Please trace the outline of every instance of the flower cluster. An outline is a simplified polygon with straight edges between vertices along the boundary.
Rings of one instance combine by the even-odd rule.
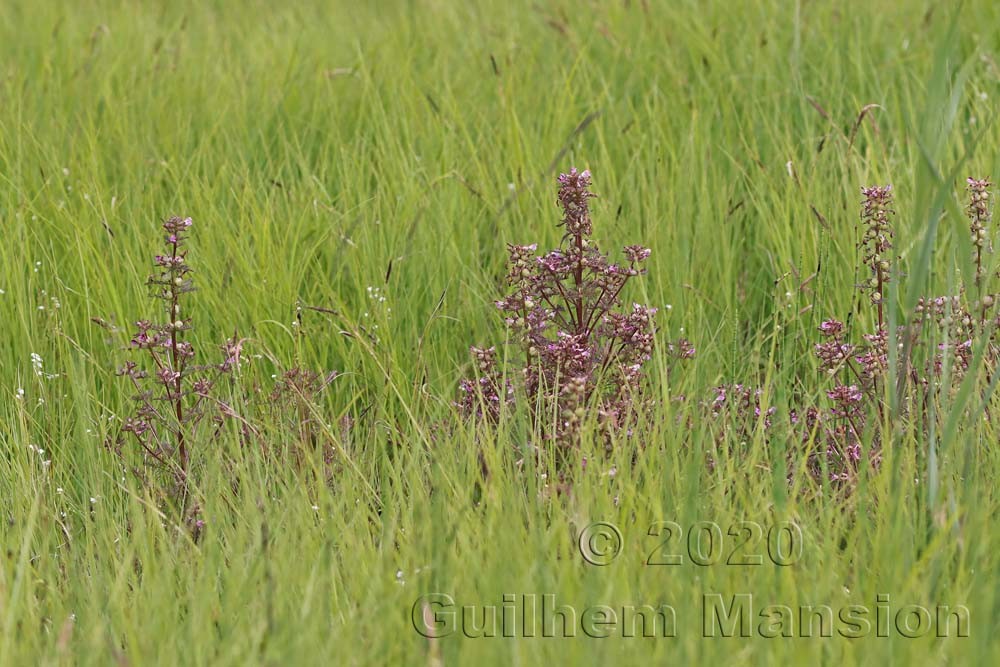
[[[967,211],[973,240],[972,260],[977,268],[975,285],[960,285],[956,294],[918,299],[912,316],[891,331],[884,317],[885,285],[900,274],[894,268],[891,186],[864,188],[861,215],[863,230],[861,240],[862,260],[871,277],[862,287],[869,295],[876,325],[874,331],[857,335],[842,320],[830,318],[818,323],[818,341],[812,346],[818,369],[829,385],[819,392],[818,402],[811,402],[807,384],[793,390],[792,400],[806,402],[789,409],[787,422],[775,419],[774,407],[763,408],[761,390],[737,383],[717,386],[703,413],[712,420],[719,444],[725,442],[731,449],[761,436],[766,444],[773,436],[773,425],[787,423],[798,446],[791,455],[806,454],[806,468],[816,481],[832,484],[841,491],[850,491],[863,468],[879,468],[882,446],[901,420],[918,429],[930,429],[928,406],[958,394],[959,387],[972,371],[975,350],[983,348],[988,377],[1000,364],[1000,346],[995,338],[1000,327],[1000,316],[993,311],[999,295],[991,292],[984,254],[992,250],[992,237],[989,180],[969,178]],[[897,345],[897,371],[890,377],[889,346]],[[890,396],[898,400],[892,411],[887,408]],[[851,317],[848,322],[866,321],[866,317]],[[715,460],[709,455],[708,465],[713,467]]]
[[[195,346],[188,338],[192,330],[192,321],[182,309],[184,297],[194,291],[191,269],[187,262],[186,237],[192,225],[191,219],[174,217],[164,223],[166,250],[154,257],[155,272],[147,279],[151,297],[163,302],[165,313],[160,321],[138,320],[128,346],[146,360],[128,359],[118,372],[133,390],[133,408],[109,446],[126,461],[133,462],[124,445],[131,442],[137,445],[143,465],[130,467],[143,483],[154,483],[153,471],[166,472],[171,483],[167,497],[176,502],[196,539],[204,526],[200,508],[189,496],[193,467],[192,453],[220,435],[228,420],[243,444],[253,443],[268,451],[275,443],[293,445],[293,456],[305,453],[302,445],[322,452],[329,465],[337,448],[328,426],[319,418],[316,402],[320,393],[339,375],[335,372],[320,373],[297,366],[272,378],[274,382],[268,389],[255,382],[242,384],[242,370],[249,360],[243,351],[247,340],[235,334],[219,347],[218,362],[198,364]],[[341,438],[352,421],[346,413],[340,418]],[[223,396],[218,385],[222,377],[233,376]],[[112,331],[118,331],[102,319],[94,321]]]
[[[967,308],[963,295],[954,295],[929,298],[920,297],[916,306],[913,327],[915,331],[932,333],[936,341],[936,349],[929,362],[925,377],[920,379],[925,386],[931,379],[940,377],[947,366],[959,379],[968,369],[972,354],[972,343],[977,335],[977,326]],[[984,306],[983,315],[988,311]]]
[[[616,263],[600,250],[592,235],[590,172],[573,170],[558,177],[557,201],[564,213],[560,225],[566,230],[559,248],[537,255],[537,245],[508,245],[507,295],[495,302],[521,351],[520,372],[509,374],[520,379],[525,393],[525,404],[538,433],[565,449],[579,445],[588,419],[598,426],[609,448],[617,436],[630,436],[646,401],[642,387],[644,365],[653,355],[656,309],[637,304],[623,309],[622,294],[631,279],[646,272],[643,266],[651,251],[637,244],[624,247],[624,262]],[[473,348],[478,377],[460,382],[462,396],[457,405],[466,416],[496,420],[501,406],[513,401],[514,389],[500,378],[493,348]],[[671,356],[682,360],[693,357],[696,349],[687,341],[681,340],[668,346]]]
[[[124,420],[121,434],[115,444],[119,452],[127,433],[149,459],[174,475],[181,493],[185,494],[190,465],[190,445],[205,417],[211,416],[210,422],[217,424],[222,421],[221,402],[211,395],[217,378],[239,364],[242,342],[235,337],[222,346],[224,361],[213,365],[195,365],[196,352],[192,343],[184,338],[192,328],[191,319],[182,314],[182,297],[194,290],[185,247],[186,235],[192,224],[191,218],[172,217],[164,223],[166,252],[155,256],[154,263],[157,271],[146,280],[152,297],[164,302],[165,316],[161,322],[139,321],[129,347],[145,353],[148,363],[141,367],[135,360],[128,360],[117,374],[127,378],[133,389],[134,413]]]
[[[883,187],[875,186],[861,189],[864,196],[861,215],[863,230],[860,245],[862,249],[864,262],[870,270],[870,277],[867,283],[862,285],[862,289],[869,293],[871,302],[877,306],[879,327],[884,327],[883,305],[885,297],[885,288],[890,279],[890,273],[893,232],[890,222],[890,215],[894,214],[892,207],[892,186],[888,185]]]
[[[889,340],[884,313],[886,289],[893,272],[892,186],[863,187],[861,213],[862,232],[859,246],[869,278],[859,287],[868,294],[876,312],[876,331],[861,335],[861,343],[850,342],[846,325],[836,318],[824,319],[817,328],[822,340],[813,347],[820,372],[833,381],[833,386],[825,392],[828,406],[809,406],[800,412],[792,410],[790,422],[793,429],[797,429],[803,445],[809,452],[809,470],[818,477],[825,475],[829,481],[846,484],[855,477],[861,460],[871,410],[881,414],[885,377],[889,368],[888,350]],[[879,461],[877,436],[872,445],[871,460]]]
[[[588,190],[591,183],[591,175],[588,169],[580,173],[574,168],[567,174],[561,174],[558,178],[559,187],[558,192],[558,200],[564,211],[564,217],[561,224],[565,227],[567,236],[575,238],[582,238],[589,237],[592,233],[592,226],[589,209],[589,199],[596,196]]]
[[[848,488],[859,472],[865,449],[863,439],[869,416],[865,393],[855,385],[838,385],[826,393],[831,405],[828,409],[808,408],[801,417],[794,412],[791,421],[792,425],[799,428],[802,446],[810,453],[807,463],[809,471],[817,481],[824,478],[842,488]],[[882,460],[878,447],[869,450],[868,459],[872,467],[877,467]]]
[[[974,252],[976,269],[975,284],[980,288],[985,278],[985,269],[983,262],[986,254],[992,252],[992,247],[989,236],[989,229],[991,221],[991,214],[989,206],[989,189],[992,183],[987,179],[976,179],[971,177],[967,179],[969,198],[967,212],[970,222],[971,239],[975,248]]]
[[[822,340],[814,348],[820,370],[835,380],[834,386],[825,393],[829,404],[826,408],[809,407],[801,420],[796,413],[793,422],[802,428],[802,441],[817,443],[810,465],[814,473],[826,470],[831,482],[851,482],[865,457],[861,451],[867,447],[867,460],[873,465],[879,464],[884,419],[882,387],[888,382],[889,335],[883,315],[884,289],[892,270],[891,186],[865,188],[862,208],[864,261],[873,276],[866,287],[877,310],[878,330],[861,336],[864,343],[857,346],[846,339],[846,326],[833,318],[818,325]],[[904,410],[926,405],[936,391],[954,391],[970,369],[975,343],[983,335],[993,338],[998,318],[990,316],[996,297],[987,290],[983,257],[991,248],[989,181],[970,178],[968,213],[973,243],[973,260],[976,266],[975,299],[969,298],[969,290],[963,285],[955,295],[919,298],[911,322],[897,328],[896,337],[901,350],[908,349],[909,358],[901,360],[907,371],[892,379]],[[926,364],[914,365],[915,349],[926,348]],[[987,362],[996,365],[995,345],[990,345]],[[947,386],[942,382],[946,375],[951,379]]]
[[[737,383],[717,386],[713,391],[715,395],[708,405],[716,429],[716,441],[743,445],[752,440],[755,432],[759,427],[765,433],[771,428],[776,409],[773,405],[763,409],[760,401],[764,390]]]
[[[461,398],[456,405],[463,414],[470,415],[496,423],[499,419],[502,406],[513,403],[514,393],[512,384],[504,378],[497,363],[495,347],[479,348],[472,346],[471,352],[475,362],[477,375],[475,380],[463,379],[460,383]]]

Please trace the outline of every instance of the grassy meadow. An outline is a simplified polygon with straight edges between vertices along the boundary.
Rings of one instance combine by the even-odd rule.
[[[882,462],[845,492],[803,473],[812,445],[754,429],[733,443],[705,408],[723,383],[753,385],[778,420],[803,401],[824,401],[829,387],[813,355],[820,323],[833,316],[868,332],[876,315],[856,286],[867,278],[857,250],[862,186],[893,184],[898,275],[889,287],[888,322],[902,322],[922,294],[950,294],[970,272],[965,177],[1000,179],[1000,4],[987,1],[798,1],[413,2],[9,2],[0,3],[0,554],[0,665],[497,664],[992,664],[1000,658],[999,427],[989,417],[997,379],[988,365],[972,369],[961,390],[934,399],[928,428],[900,419],[882,445]],[[503,344],[508,332],[493,303],[502,295],[508,242],[554,248],[561,239],[555,178],[573,166],[592,170],[594,235],[614,255],[626,243],[649,246],[648,274],[631,282],[623,299],[656,306],[657,340],[690,339],[697,357],[674,364],[657,345],[647,368],[656,417],[643,426],[643,448],[583,439],[567,492],[557,492],[552,471],[526,454],[531,428],[515,410],[484,431],[457,417],[458,379],[473,374],[469,345]],[[131,473],[139,453],[111,451],[135,392],[115,372],[128,358],[132,322],[161,316],[145,283],[168,216],[192,216],[188,260],[196,289],[185,305],[198,358],[213,359],[226,337],[245,337],[243,365],[219,387],[235,412],[261,414],[260,437],[248,439],[228,423],[217,436],[191,439],[190,495],[204,527],[195,536],[156,483]],[[523,618],[490,636],[476,610],[546,596],[575,610],[574,637],[525,636]],[[295,367],[340,373],[305,407],[314,445],[268,396],[275,377]],[[622,626],[586,627],[593,607],[670,606],[677,614],[672,636],[629,636]],[[754,596],[747,636],[707,636],[705,619],[745,594]],[[795,609],[794,637],[764,638],[757,613],[766,604]],[[833,609],[833,636],[801,636],[798,609],[812,605]],[[936,629],[911,639],[898,630],[898,612],[914,604],[929,609]],[[855,639],[838,612],[853,605],[869,609],[870,631]],[[780,525],[800,528],[799,553],[782,565]],[[583,558],[580,536],[603,522],[618,528],[589,542],[602,566]],[[935,609],[966,607],[966,637],[955,613],[944,638]],[[437,608],[449,632],[430,640],[417,631]],[[705,547],[714,521],[725,542]],[[761,555],[760,564],[741,564],[737,551]]]

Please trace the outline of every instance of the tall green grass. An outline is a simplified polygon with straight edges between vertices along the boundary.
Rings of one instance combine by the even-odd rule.
[[[898,196],[897,242],[907,276],[897,287],[904,310],[922,293],[947,293],[963,274],[965,227],[956,193],[966,175],[1000,176],[994,108],[1000,96],[1000,9],[993,2],[966,2],[954,17],[937,2],[712,2],[534,3],[516,2],[236,3],[7,2],[0,9],[0,323],[0,664],[474,664],[687,662],[875,664],[990,664],[998,658],[997,428],[945,403],[934,440],[906,429],[890,443],[883,468],[845,501],[785,482],[794,442],[754,440],[728,452],[714,450],[714,426],[696,407],[723,381],[760,385],[766,401],[784,411],[800,392],[821,393],[810,352],[818,322],[830,315],[871,324],[855,290],[859,186],[891,182]],[[514,465],[526,436],[516,419],[490,439],[448,428],[457,377],[468,370],[468,345],[504,337],[494,308],[507,242],[558,242],[552,176],[572,164],[594,172],[596,236],[608,247],[641,242],[653,247],[649,273],[629,297],[659,307],[663,338],[689,337],[699,357],[653,387],[666,403],[641,455],[617,450],[607,462],[595,454],[570,496],[555,496],[534,469]],[[126,410],[128,394],[114,375],[122,344],[90,320],[102,316],[122,326],[154,312],[143,285],[163,217],[193,215],[194,335],[204,353],[236,329],[252,339],[248,385],[296,364],[343,372],[323,397],[322,414],[333,430],[344,413],[357,420],[326,478],[321,456],[293,466],[278,438],[267,455],[228,436],[197,451],[195,493],[209,523],[196,544],[102,445]],[[671,603],[679,618],[676,638],[423,639],[410,623],[414,602],[426,593],[450,593],[459,604],[500,606],[503,594],[548,594],[575,608]],[[966,605],[972,614],[969,638],[883,638],[703,639],[702,595],[754,593],[756,605],[875,605],[887,593],[893,605]],[[803,529],[803,556],[794,566],[646,566],[662,538],[646,534],[657,521],[716,521],[724,530],[740,521],[794,521]],[[623,552],[607,567],[590,566],[579,555],[575,535],[593,521],[612,521],[623,532]],[[480,450],[494,474],[480,481]],[[377,324],[378,343],[356,334]]]

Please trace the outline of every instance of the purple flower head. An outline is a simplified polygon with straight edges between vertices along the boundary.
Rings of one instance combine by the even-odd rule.
[[[161,346],[164,339],[160,333],[155,331],[145,330],[140,329],[133,337],[130,342],[131,346],[138,349],[151,349]]]
[[[124,422],[122,429],[124,431],[133,433],[137,436],[142,436],[150,430],[150,424],[146,421],[142,419],[138,419],[131,417],[127,417]]]
[[[696,349],[686,338],[680,338],[674,343],[668,343],[668,351],[675,357],[679,359],[693,359],[696,355]]]
[[[208,395],[213,385],[213,382],[205,378],[201,378],[192,383],[192,389],[196,395],[203,396]]]
[[[219,369],[222,372],[228,372],[234,368],[239,368],[242,360],[242,356],[243,346],[247,339],[238,338],[238,334],[234,332],[233,337],[228,340],[221,346],[224,356],[224,361],[220,364]]]
[[[829,319],[821,323],[818,330],[825,336],[836,336],[842,332],[844,324],[836,319]]]
[[[855,403],[859,403],[863,397],[862,391],[855,385],[840,385],[827,392],[829,398],[842,406],[846,406]]]
[[[854,346],[846,343],[840,343],[836,341],[827,341],[829,342],[814,345],[814,353],[820,361],[820,369],[826,371],[838,369],[841,364],[849,359],[851,354],[854,350]]]
[[[878,186],[862,187],[861,192],[865,199],[864,205],[866,209],[886,205],[891,201],[892,193],[892,184],[884,186]]]
[[[727,390],[726,386],[720,386],[715,389],[716,395],[713,404],[720,405],[726,402],[727,396]]]
[[[164,367],[157,371],[156,376],[162,384],[169,384],[173,383],[180,378],[180,373],[172,370],[172,369]]]
[[[156,255],[154,259],[155,264],[166,269],[172,269],[180,266],[184,264],[184,257],[181,255],[176,256],[166,255]]]
[[[191,218],[181,218],[177,216],[173,216],[163,223],[164,230],[173,235],[178,235],[185,231],[192,226],[193,222]]]
[[[574,167],[568,174],[561,174],[558,178],[559,187],[557,198],[564,211],[563,223],[569,235],[579,238],[589,236],[592,232],[589,209],[589,199],[596,196],[588,190],[591,180],[591,175],[589,169],[579,173]]]
[[[572,167],[569,173],[561,173],[557,180],[561,187],[559,192],[562,192],[564,188],[580,194],[587,197],[585,191],[591,184],[591,172],[587,169],[580,173],[576,168]]]
[[[574,267],[574,263],[568,255],[560,250],[554,250],[537,259],[538,265],[545,271],[560,277],[566,276]]]
[[[647,259],[651,253],[651,249],[638,245],[629,245],[624,248],[624,253],[629,261],[633,263],[638,263]]]

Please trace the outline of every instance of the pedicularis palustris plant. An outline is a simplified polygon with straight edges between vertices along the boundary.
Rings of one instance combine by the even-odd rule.
[[[968,208],[975,275],[972,286],[961,284],[957,294],[919,298],[912,320],[896,328],[897,345],[909,355],[899,363],[905,371],[889,377],[888,336],[884,307],[887,296],[885,288],[894,271],[891,186],[863,188],[861,248],[870,276],[861,286],[875,308],[876,331],[862,336],[863,344],[855,345],[847,340],[844,323],[834,319],[826,320],[818,327],[825,341],[814,346],[821,370],[837,381],[826,394],[832,405],[826,410],[811,408],[806,411],[804,439],[814,439],[819,446],[811,461],[815,473],[825,469],[830,480],[844,484],[854,479],[867,447],[867,459],[876,465],[881,459],[880,450],[886,434],[885,388],[895,392],[901,400],[901,414],[926,429],[930,403],[954,395],[970,367],[974,349],[981,341],[989,347],[984,359],[991,368],[997,361],[995,338],[998,322],[992,311],[996,298],[990,291],[986,265],[991,246],[989,181],[968,178]],[[924,364],[914,363],[919,348],[927,349]]]
[[[585,422],[591,417],[603,436],[604,445],[610,447],[619,436],[631,436],[648,400],[643,389],[643,373],[653,351],[655,309],[638,304],[623,306],[622,295],[631,279],[645,273],[643,266],[651,251],[638,245],[624,247],[625,262],[615,263],[600,250],[592,234],[590,172],[573,170],[559,176],[557,200],[562,210],[563,237],[559,247],[539,256],[536,245],[510,245],[506,282],[510,292],[495,304],[504,317],[519,352],[508,355],[508,371],[499,368],[496,348],[472,348],[478,376],[461,382],[462,397],[458,404],[464,415],[495,423],[504,407],[522,400],[541,439],[557,444],[557,461],[566,450],[580,444]],[[681,358],[694,357],[694,348],[683,339],[668,347],[669,354]],[[521,385],[519,393],[508,378]]]
[[[224,345],[220,363],[204,365],[195,364],[196,350],[187,337],[193,324],[182,307],[185,296],[194,291],[185,245],[192,219],[173,217],[164,223],[166,252],[157,255],[154,260],[156,271],[147,281],[151,297],[162,302],[164,311],[162,319],[156,322],[143,320],[136,323],[136,330],[129,347],[144,353],[145,364],[129,359],[118,373],[128,379],[133,391],[134,413],[125,419],[115,449],[121,452],[124,441],[129,439],[138,445],[148,464],[172,473],[180,498],[186,497],[192,444],[202,439],[202,425],[216,428],[226,414],[232,414],[225,404],[211,395],[218,376],[229,372],[240,360],[241,343],[235,337]]]
[[[761,407],[761,391],[741,384],[719,386],[708,406],[720,443],[726,441],[730,447],[751,441],[759,430],[767,444],[776,424],[787,424],[802,448],[791,452],[796,458],[803,449],[808,453],[808,471],[818,480],[827,480],[841,489],[850,489],[865,461],[876,468],[882,460],[882,449],[894,426],[892,419],[902,419],[926,434],[933,414],[942,414],[943,401],[954,397],[971,367],[975,349],[982,343],[987,370],[994,370],[1000,362],[1000,350],[996,339],[1000,318],[993,312],[998,296],[991,291],[988,255],[992,252],[989,181],[969,178],[967,214],[969,218],[975,276],[971,285],[960,285],[957,294],[919,298],[912,318],[895,329],[895,341],[901,354],[898,365],[902,370],[889,376],[889,335],[886,307],[889,282],[897,279],[896,258],[893,254],[893,193],[890,185],[862,188],[860,254],[865,278],[859,285],[873,311],[874,330],[853,339],[844,322],[831,318],[818,325],[820,341],[813,346],[820,373],[832,383],[822,393],[826,401],[791,407],[787,422],[775,420],[775,407]],[[888,392],[894,392],[901,402],[894,416],[886,408]],[[861,323],[869,319],[862,311],[853,321]],[[982,386],[978,394],[986,399],[988,389]]]

